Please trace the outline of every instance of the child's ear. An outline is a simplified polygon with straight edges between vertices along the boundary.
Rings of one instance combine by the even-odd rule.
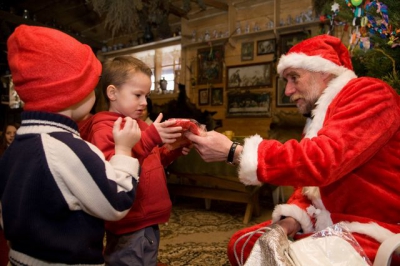
[[[107,94],[107,97],[112,101],[116,100],[116,98],[117,88],[113,85],[109,85],[106,90]]]

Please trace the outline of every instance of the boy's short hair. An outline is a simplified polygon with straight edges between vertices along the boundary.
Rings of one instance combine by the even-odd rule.
[[[139,71],[145,74],[149,77],[153,76],[150,68],[142,61],[134,57],[130,56],[119,56],[105,62],[103,66],[102,81],[102,90],[105,100],[109,105],[109,100],[107,94],[107,88],[109,85],[113,85],[117,87],[121,86],[122,84],[126,82],[130,75]]]
[[[7,41],[8,55],[8,61],[16,91],[24,103],[24,110],[31,111],[36,111],[57,112],[69,107],[85,99],[95,88],[99,81],[101,70],[101,64],[89,46],[81,43],[74,38],[58,30],[44,27],[22,25],[17,27]]]

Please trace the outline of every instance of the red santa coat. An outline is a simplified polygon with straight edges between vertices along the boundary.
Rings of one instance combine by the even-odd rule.
[[[273,140],[263,140],[257,135],[246,139],[240,163],[239,177],[243,183],[250,185],[265,183],[296,186],[295,192],[286,204],[277,205],[272,214],[272,223],[280,220],[282,216],[291,216],[300,222],[303,233],[312,233],[323,229],[332,224],[345,221],[372,262],[380,243],[395,233],[400,233],[400,98],[391,87],[379,80],[371,78],[356,78],[352,71],[346,71],[328,85],[312,113],[313,119],[308,120],[304,132],[305,136],[301,141],[291,140],[283,144]],[[230,261],[235,265],[233,246],[236,240],[245,233],[269,224],[269,222],[240,231],[232,237],[228,250]],[[247,257],[257,236],[246,245],[244,257]],[[400,263],[399,256],[393,259],[393,265]],[[237,245],[237,251],[241,250],[243,243]]]

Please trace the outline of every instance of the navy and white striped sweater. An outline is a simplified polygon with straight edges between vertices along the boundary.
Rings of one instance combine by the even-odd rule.
[[[103,264],[102,249],[104,230],[104,220],[119,220],[127,213],[134,199],[138,176],[139,166],[137,159],[128,156],[116,155],[109,162],[105,161],[103,154],[93,145],[80,138],[76,123],[69,118],[58,114],[39,112],[23,112],[21,125],[13,142],[0,160],[0,199],[2,210],[2,220],[6,237],[11,242],[10,261],[16,265],[43,265],[47,263],[99,265]]]

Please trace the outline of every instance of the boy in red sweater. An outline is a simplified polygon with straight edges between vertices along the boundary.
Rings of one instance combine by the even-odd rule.
[[[104,154],[107,159],[113,157],[115,145],[112,136],[112,124],[120,117],[130,117],[136,120],[142,132],[142,139],[132,148],[132,155],[139,160],[141,167],[140,182],[134,204],[126,217],[119,221],[106,223],[106,236],[107,242],[104,254],[106,265],[116,266],[121,265],[156,265],[160,235],[159,234],[158,224],[168,222],[172,205],[167,188],[164,167],[168,165],[179,156],[189,152],[189,148],[185,147],[169,150],[174,145],[167,145],[161,146],[162,144],[173,143],[181,136],[182,127],[173,126],[175,122],[171,120],[160,123],[162,119],[161,113],[151,126],[139,119],[146,107],[147,103],[146,99],[150,92],[152,72],[148,66],[141,61],[130,56],[124,56],[115,58],[105,63],[103,67],[102,79],[103,83],[102,88],[104,96],[109,105],[109,111],[100,112],[80,124],[80,130],[83,138],[97,146]]]

